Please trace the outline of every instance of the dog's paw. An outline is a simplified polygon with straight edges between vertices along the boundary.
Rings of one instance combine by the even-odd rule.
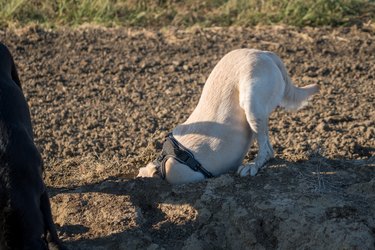
[[[145,167],[141,168],[140,168],[137,176],[135,177],[146,177],[146,175],[147,171]]]
[[[257,174],[258,170],[258,169],[254,163],[248,163],[250,164],[246,164],[239,166],[239,167],[237,171],[238,174],[242,177],[249,175],[254,176]]]

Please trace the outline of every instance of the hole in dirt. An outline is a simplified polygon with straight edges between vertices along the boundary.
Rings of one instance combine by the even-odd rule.
[[[375,150],[375,148],[369,147],[365,147],[358,144],[357,143],[354,147],[354,153],[361,157],[370,157],[374,154]]]
[[[57,228],[62,233],[67,235],[68,236],[73,236],[73,235],[85,233],[89,231],[89,228],[82,225],[65,225]]]

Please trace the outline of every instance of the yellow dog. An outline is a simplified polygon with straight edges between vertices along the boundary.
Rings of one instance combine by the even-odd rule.
[[[188,119],[182,124],[174,128],[164,144],[162,153],[157,160],[140,169],[137,177],[153,177],[160,176],[173,184],[178,184],[198,181],[225,173],[236,168],[239,176],[256,175],[259,170],[274,154],[269,140],[268,129],[268,119],[270,114],[276,107],[280,106],[290,110],[295,110],[303,106],[307,99],[314,94],[319,92],[319,87],[315,84],[310,85],[300,88],[293,85],[281,60],[277,55],[271,52],[251,49],[239,49],[231,52],[224,56],[215,67],[206,82],[198,105]],[[258,141],[259,149],[258,154],[253,162],[243,165],[243,160],[255,137]]]

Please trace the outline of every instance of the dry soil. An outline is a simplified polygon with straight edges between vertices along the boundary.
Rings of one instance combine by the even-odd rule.
[[[365,27],[337,28],[300,28],[282,27],[234,28],[140,30],[117,28],[82,27],[75,29],[48,30],[34,26],[21,29],[0,29],[0,40],[9,46],[15,58],[32,115],[36,142],[45,161],[45,182],[49,187],[54,217],[61,238],[69,249],[321,249],[375,249],[375,34],[373,29]],[[300,86],[317,82],[321,87],[321,93],[313,98],[308,106],[293,114],[278,108],[270,117],[270,134],[276,157],[257,176],[240,178],[233,172],[200,183],[172,186],[161,180],[135,179],[138,169],[155,158],[160,150],[163,138],[175,125],[184,122],[196,105],[206,78],[219,59],[230,50],[243,47],[274,51],[283,59],[295,84]],[[255,144],[245,159],[249,162],[254,158],[257,148]]]

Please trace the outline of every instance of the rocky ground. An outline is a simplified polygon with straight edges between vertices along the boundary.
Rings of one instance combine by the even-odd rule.
[[[336,28],[292,28],[288,27],[222,28],[180,30],[166,29],[157,31],[120,28],[110,29],[87,27],[68,29],[46,30],[35,26],[21,29],[0,29],[0,38],[13,52],[32,115],[36,140],[45,162],[45,181],[50,190],[53,214],[61,238],[69,249],[323,249],[375,249],[375,34],[372,27]],[[317,83],[321,86],[321,93],[313,98],[308,106],[295,113],[289,113],[281,109],[275,110],[270,119],[270,136],[277,157],[255,177],[240,177],[232,173],[195,184],[172,186],[161,180],[135,179],[138,169],[154,158],[160,150],[163,138],[175,125],[184,121],[195,107],[208,74],[223,55],[233,49],[244,47],[275,51],[283,59],[296,86]],[[246,157],[246,162],[253,159],[257,150],[256,144]]]

